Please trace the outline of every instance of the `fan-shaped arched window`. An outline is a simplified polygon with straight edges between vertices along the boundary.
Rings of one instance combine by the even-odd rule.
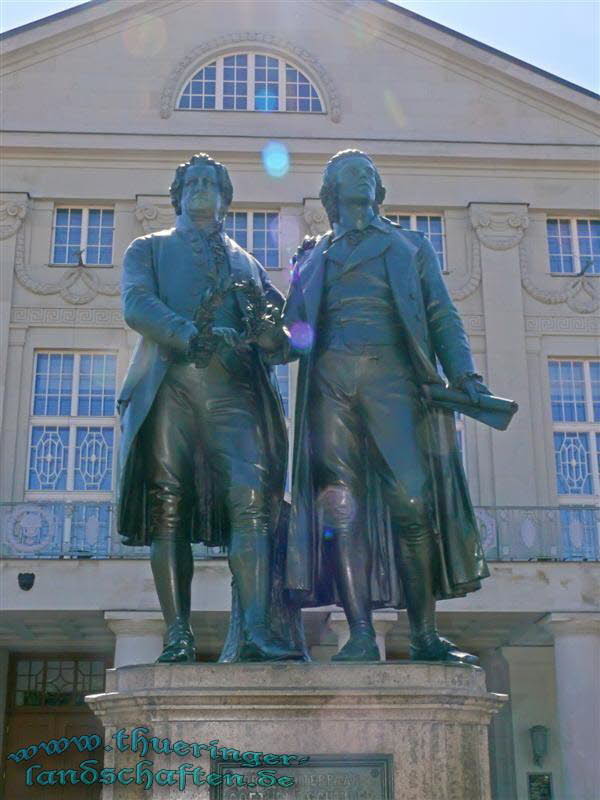
[[[178,110],[193,110],[282,111],[320,113],[324,112],[324,105],[317,90],[308,78],[297,67],[275,56],[257,53],[236,53],[218,57],[198,70],[184,87],[177,103]]]

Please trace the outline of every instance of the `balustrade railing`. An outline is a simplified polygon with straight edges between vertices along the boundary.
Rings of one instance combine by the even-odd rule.
[[[29,501],[20,503],[0,503],[0,558],[148,558],[148,548],[123,547],[115,529],[114,505],[109,502],[40,502]],[[600,507],[562,506],[558,507],[479,507],[475,509],[480,528],[485,555],[489,561],[519,561],[542,560],[569,561],[600,561]],[[197,560],[225,556],[223,548],[211,548],[198,544],[193,547]]]

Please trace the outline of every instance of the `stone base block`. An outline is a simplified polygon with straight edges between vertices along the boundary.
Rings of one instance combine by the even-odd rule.
[[[124,770],[123,779],[135,778],[130,784],[118,781],[103,788],[103,800],[143,798],[192,798],[200,800],[388,800],[490,800],[487,730],[491,715],[501,707],[507,696],[486,692],[484,671],[464,665],[400,662],[369,665],[285,664],[215,664],[127,666],[108,671],[107,692],[86,698],[89,705],[101,719],[106,729],[105,767]],[[138,783],[133,771],[144,760],[151,761],[155,780],[152,789]],[[262,771],[262,781],[294,777],[295,785],[263,786],[258,780]],[[178,784],[157,786],[157,782],[178,781],[184,764],[188,764],[185,790]],[[212,773],[214,785],[194,785],[191,770],[196,769],[197,781]],[[132,752],[133,730],[139,727],[136,752]],[[210,746],[216,756],[228,758],[220,764],[210,758]],[[152,736],[158,739],[144,755],[143,748]],[[154,750],[171,749],[170,753],[158,753]],[[248,785],[236,785],[242,778]]]

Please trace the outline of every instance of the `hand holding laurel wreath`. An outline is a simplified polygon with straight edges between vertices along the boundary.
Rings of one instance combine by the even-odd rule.
[[[193,319],[199,333],[191,339],[188,349],[188,359],[199,368],[206,368],[213,354],[219,346],[224,345],[239,350],[245,350],[253,343],[269,352],[278,348],[281,339],[280,310],[271,304],[257,285],[250,281],[234,281],[232,277],[214,284],[207,289]],[[216,313],[229,293],[235,293],[242,311],[242,324],[243,328],[241,333],[232,328],[214,326]]]

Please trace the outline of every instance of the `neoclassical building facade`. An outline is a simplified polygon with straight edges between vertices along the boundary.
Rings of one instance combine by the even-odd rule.
[[[225,223],[228,233],[260,260],[282,292],[288,290],[290,258],[304,235],[323,233],[329,227],[318,197],[322,167],[337,150],[357,146],[372,155],[386,184],[385,216],[429,235],[470,338],[479,371],[495,393],[517,400],[521,409],[507,432],[496,432],[471,420],[457,419],[457,434],[492,573],[479,593],[438,605],[443,629],[463,647],[480,654],[490,689],[510,693],[510,703],[493,721],[490,751],[494,800],[592,800],[600,779],[594,748],[598,740],[600,652],[600,217],[598,170],[599,96],[382,0],[347,1],[95,0],[3,35],[3,176],[0,200],[0,418],[0,702],[4,755],[27,743],[94,726],[81,697],[102,687],[105,666],[147,662],[159,653],[163,629],[146,551],[121,547],[114,531],[113,506],[119,425],[114,402],[137,338],[120,315],[119,284],[123,251],[133,238],[174,224],[168,189],[176,165],[205,150],[230,168],[235,196]],[[227,628],[230,576],[224,554],[197,546],[192,617],[203,661],[216,659]],[[313,658],[327,661],[346,631],[338,608],[306,612],[306,628]],[[408,657],[406,614],[380,612],[375,623],[388,660]],[[26,797],[21,766],[6,762],[6,797]],[[296,375],[294,366],[277,369],[290,422]]]

